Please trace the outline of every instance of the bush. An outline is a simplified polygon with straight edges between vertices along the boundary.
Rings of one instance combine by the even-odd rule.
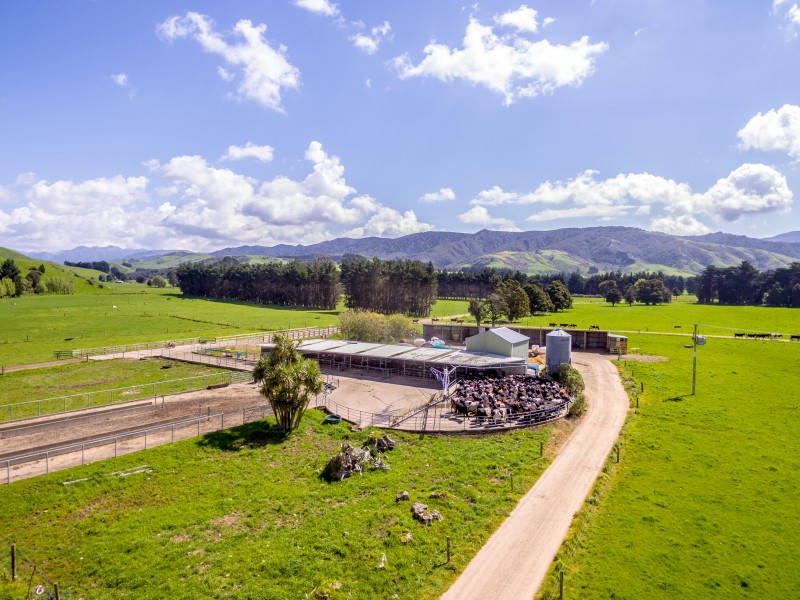
[[[568,412],[568,416],[573,417],[578,417],[585,413],[587,407],[584,395],[585,385],[583,378],[577,370],[568,363],[561,363],[559,366],[559,375],[558,380],[574,394],[575,398]]]
[[[340,331],[343,338],[353,340],[375,343],[393,343],[405,338],[410,338],[419,334],[413,326],[411,319],[403,315],[397,314],[386,316],[372,312],[360,310],[352,310],[340,313]]]

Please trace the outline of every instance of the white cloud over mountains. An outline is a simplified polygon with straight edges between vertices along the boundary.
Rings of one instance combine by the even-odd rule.
[[[432,225],[419,221],[413,211],[399,212],[382,204],[347,184],[340,159],[325,152],[321,144],[315,141],[306,149],[305,158],[313,167],[300,181],[281,176],[262,182],[229,169],[212,166],[203,156],[177,156],[162,164],[155,159],[144,162],[152,176],[99,178],[80,182],[31,180],[18,181],[13,188],[3,188],[7,207],[0,206],[0,236],[12,247],[30,250],[73,247],[80,244],[99,245],[115,244],[130,247],[172,247],[203,250],[241,244],[312,243],[340,235],[359,236],[395,236],[434,229]],[[250,145],[254,148],[272,148]]]
[[[329,2],[329,0],[294,0],[294,4],[299,7],[316,14],[329,17],[333,17],[339,15],[339,10],[336,4]]]
[[[552,43],[545,39],[533,41],[524,35],[538,31],[537,12],[523,5],[519,9],[494,17],[498,27],[515,29],[510,33],[496,33],[494,26],[481,24],[476,18],[471,18],[465,32],[461,48],[453,48],[432,41],[423,50],[425,57],[415,65],[409,55],[404,54],[394,59],[394,64],[401,78],[432,77],[445,82],[460,80],[485,87],[503,96],[505,104],[509,105],[518,100],[552,93],[559,88],[570,85],[578,86],[594,71],[595,59],[609,48],[605,42],[591,44],[586,36],[567,45]]]
[[[767,151],[783,151],[789,154],[792,158],[800,160],[800,106],[786,104],[777,110],[770,110],[764,114],[760,113],[750,119],[744,127],[737,134],[740,140],[740,148],[746,150],[753,149]]]
[[[456,200],[455,192],[450,188],[441,188],[436,192],[425,193],[420,199],[421,202],[430,203],[449,201]]]
[[[183,16],[171,16],[157,27],[157,33],[163,40],[172,41],[181,38],[191,38],[200,44],[204,51],[221,56],[226,62],[227,68],[219,67],[218,72],[223,80],[231,81],[237,77],[229,68],[240,68],[237,90],[238,97],[256,102],[267,108],[281,111],[281,94],[284,89],[297,89],[300,84],[300,71],[285,58],[286,47],[273,48],[264,37],[267,28],[265,24],[256,25],[245,19],[238,21],[231,34],[238,42],[230,43],[219,33],[215,31],[214,24],[210,17],[194,12],[188,12]]]
[[[587,218],[608,221],[633,216],[652,215],[659,207],[663,212],[652,217],[650,228],[675,234],[691,234],[706,233],[712,230],[699,218],[711,219],[714,223],[739,221],[743,217],[772,212],[786,212],[792,207],[793,195],[784,176],[772,167],[766,165],[745,163],[718,181],[704,193],[694,193],[688,184],[645,173],[621,174],[605,180],[597,180],[597,171],[587,171],[568,181],[545,182],[529,193],[508,192],[497,186],[479,193],[470,203],[474,208],[459,216],[464,223],[502,223],[502,218],[491,216],[486,207],[506,205],[525,205],[530,213],[524,220],[531,222],[544,222],[558,219]]]

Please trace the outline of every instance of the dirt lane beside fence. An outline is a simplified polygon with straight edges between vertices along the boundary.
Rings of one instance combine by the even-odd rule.
[[[583,504],[613,447],[627,414],[629,403],[616,369],[606,356],[588,353],[573,353],[573,364],[584,377],[589,408],[581,422],[563,446],[555,460],[460,575],[441,600],[518,600],[534,598],[568,530],[574,515]]]

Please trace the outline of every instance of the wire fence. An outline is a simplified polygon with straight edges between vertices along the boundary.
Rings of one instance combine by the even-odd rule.
[[[217,413],[92,440],[12,457],[0,461],[0,480],[0,484],[7,484],[20,480],[60,470],[120,456],[154,447],[196,437],[253,422],[264,418],[272,413],[268,403],[235,411]]]
[[[39,597],[51,600],[58,600],[71,598],[71,589],[60,586],[53,576],[48,574],[34,559],[30,554],[14,543],[8,543],[3,540],[3,552],[7,548],[11,557],[7,564],[4,559],[2,562],[3,566],[0,570],[4,580],[10,580],[18,583],[20,587],[27,590],[26,597]],[[6,563],[9,568],[5,568]]]
[[[96,407],[148,399],[236,383],[250,380],[253,376],[248,372],[221,371],[222,372],[111,389],[94,391],[23,402],[0,405],[0,423],[55,414],[67,413]]]

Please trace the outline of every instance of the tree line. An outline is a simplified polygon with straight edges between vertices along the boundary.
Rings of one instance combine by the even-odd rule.
[[[687,288],[687,279],[681,276],[666,275],[661,272],[640,272],[622,273],[622,271],[599,273],[584,276],[577,272],[571,273],[553,273],[528,275],[521,272],[508,269],[496,269],[487,267],[481,270],[472,270],[466,269],[454,272],[436,271],[439,298],[468,300],[474,298],[487,298],[499,284],[509,280],[517,281],[520,285],[533,284],[543,289],[554,281],[561,281],[571,295],[602,295],[601,284],[608,281],[615,281],[619,289],[623,290],[641,280],[660,279],[668,290],[674,295],[681,295]]]
[[[383,314],[400,314],[418,316],[427,316],[437,298],[437,274],[431,262],[425,264],[417,260],[381,260],[377,258],[369,259],[356,255],[345,255],[340,265],[341,277],[345,298],[345,306],[350,309],[370,311]]]
[[[311,262],[292,261],[287,263],[243,264],[228,258],[213,264],[185,263],[176,270],[177,283],[184,294],[203,297],[242,300],[256,303],[332,310],[336,308],[341,289],[339,275],[335,264],[329,258],[321,258]]]
[[[800,262],[796,262],[787,267],[761,272],[747,261],[743,261],[738,267],[724,267],[708,266],[696,280],[696,294],[700,303],[717,303],[732,305],[762,305],[800,308]]]

